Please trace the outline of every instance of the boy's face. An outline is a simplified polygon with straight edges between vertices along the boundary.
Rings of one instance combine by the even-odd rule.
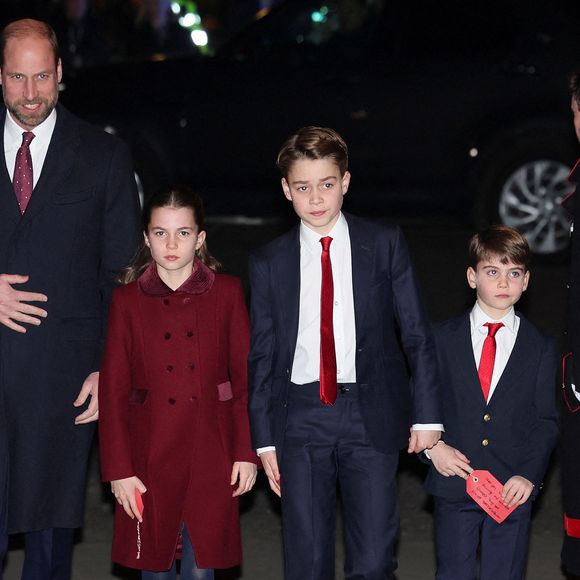
[[[323,236],[328,234],[338,219],[343,201],[343,197],[347,192],[350,180],[350,175],[348,171],[341,177],[338,165],[331,159],[326,158],[317,160],[303,159],[295,161],[289,170],[287,179],[282,177],[282,187],[286,198],[292,202],[295,212],[305,224],[313,230]]]
[[[508,261],[507,264],[502,264],[499,256],[492,255],[487,259],[480,261],[475,270],[470,266],[467,270],[467,278],[470,287],[476,289],[477,295],[477,302],[483,311],[494,320],[500,320],[519,299],[522,293],[527,289],[530,273],[521,265]]]

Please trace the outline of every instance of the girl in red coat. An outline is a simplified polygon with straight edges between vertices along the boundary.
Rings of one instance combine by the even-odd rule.
[[[240,280],[217,272],[218,262],[208,254],[203,227],[203,210],[200,198],[189,189],[174,189],[152,196],[143,211],[144,243],[135,261],[125,272],[125,285],[115,290],[110,309],[107,343],[100,378],[100,448],[103,479],[110,482],[117,501],[112,555],[114,562],[142,570],[142,579],[176,579],[176,555],[181,545],[181,579],[214,579],[213,569],[235,566],[241,561],[238,497],[251,489],[255,482],[257,459],[251,447],[247,413],[247,359],[249,344],[249,323]]]

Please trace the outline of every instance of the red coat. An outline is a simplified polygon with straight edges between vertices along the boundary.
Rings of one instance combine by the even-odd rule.
[[[100,450],[103,480],[108,481],[136,475],[145,485],[143,522],[140,526],[140,557],[137,546],[137,520],[131,520],[117,503],[112,560],[128,567],[150,570],[167,570],[174,560],[181,521],[186,523],[199,567],[229,568],[241,562],[241,551],[238,500],[231,497],[230,475],[233,461],[258,461],[251,447],[247,414],[247,358],[249,346],[249,323],[240,281],[227,275],[215,274],[197,260],[194,274],[174,293],[158,277],[154,263],[136,282],[115,290],[111,304],[107,342],[100,380]]]

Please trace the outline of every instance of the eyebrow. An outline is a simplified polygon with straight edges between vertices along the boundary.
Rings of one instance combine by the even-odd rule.
[[[322,182],[327,181],[333,179],[337,180],[338,179],[335,175],[332,175],[325,177],[318,180],[318,182]],[[298,185],[307,184],[311,182],[307,180],[297,180],[292,182],[292,185]]]

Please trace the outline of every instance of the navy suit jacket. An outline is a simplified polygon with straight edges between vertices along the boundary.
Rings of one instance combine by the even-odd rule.
[[[490,471],[502,484],[515,475],[523,476],[535,485],[533,496],[538,492],[558,433],[555,379],[557,360],[557,344],[554,338],[545,336],[519,313],[520,324],[515,344],[505,369],[488,404],[484,400],[478,376],[472,345],[469,311],[461,316],[435,325],[434,330],[442,384],[441,391],[445,431],[442,438],[448,444],[460,450],[470,459],[472,468]],[[467,497],[463,478],[442,476],[431,466],[426,482],[426,489],[431,494],[448,498]]]
[[[398,227],[382,225],[346,214],[351,245],[356,335],[356,370],[360,393],[361,413],[372,444],[379,450],[393,452],[406,445],[409,435],[409,426],[414,423],[441,423],[438,402],[438,383],[435,348],[404,238]],[[252,337],[249,363],[250,413],[253,441],[255,448],[275,445],[279,455],[282,450],[288,390],[290,383],[298,330],[300,287],[300,242],[298,226],[254,253],[250,259]],[[414,378],[410,384],[408,368]]]

